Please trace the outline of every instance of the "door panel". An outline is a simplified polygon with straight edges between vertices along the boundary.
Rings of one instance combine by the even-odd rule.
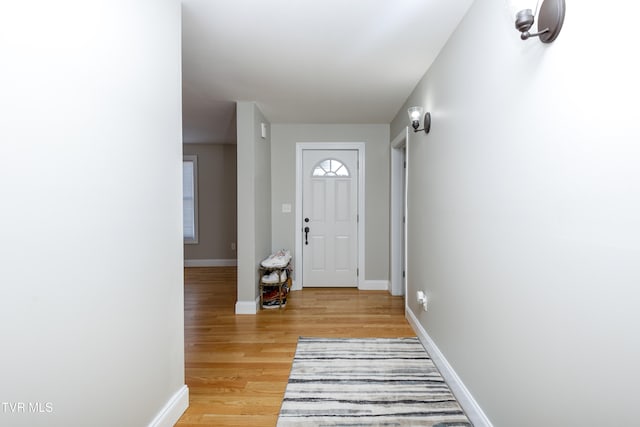
[[[337,180],[336,178],[335,187],[336,185],[335,194],[335,218],[336,222],[346,222],[350,221],[350,214],[353,207],[351,206],[352,202],[350,195],[351,191],[351,182],[343,179]]]
[[[310,217],[312,221],[317,222],[325,222],[325,211],[326,189],[326,183],[322,180],[312,180],[311,185],[311,191],[310,198],[311,208],[310,206],[311,213]]]
[[[351,258],[349,249],[350,245],[350,238],[347,236],[336,236],[335,241],[335,266],[337,271],[345,271],[349,269],[351,262]]]
[[[316,249],[311,253],[312,262],[313,260],[311,268],[315,272],[324,272],[326,269],[326,253],[325,236],[312,236],[310,240],[310,245]]]
[[[357,150],[303,150],[303,218],[310,220],[304,222],[304,227],[309,227],[308,238],[303,241],[303,286],[357,286],[357,219],[358,215],[357,208],[358,177],[357,168]]]

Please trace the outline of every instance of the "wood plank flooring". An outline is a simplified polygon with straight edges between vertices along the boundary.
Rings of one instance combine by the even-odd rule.
[[[275,426],[299,336],[326,337],[397,337],[416,336],[404,317],[404,301],[402,297],[392,297],[385,291],[360,291],[356,289],[324,288],[307,289],[290,293],[285,309],[262,310],[256,315],[235,315],[236,283],[236,267],[217,267],[213,268],[185,268],[185,375],[190,394],[190,406],[176,425],[181,427],[198,426]]]

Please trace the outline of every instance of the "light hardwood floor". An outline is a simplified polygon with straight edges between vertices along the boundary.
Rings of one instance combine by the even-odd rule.
[[[275,426],[299,336],[330,337],[397,337],[416,336],[404,317],[404,301],[402,297],[393,297],[384,291],[360,291],[356,289],[318,288],[292,292],[284,309],[261,310],[257,315],[235,315],[236,285],[236,267],[219,267],[215,268],[185,268],[185,345],[186,381],[190,394],[190,406],[177,424],[181,427],[196,426]]]

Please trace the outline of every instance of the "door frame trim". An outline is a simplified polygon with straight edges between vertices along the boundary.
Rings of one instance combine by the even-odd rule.
[[[362,142],[298,142],[296,145],[296,169],[295,230],[295,255],[294,259],[295,277],[293,281],[293,289],[298,290],[302,289],[304,285],[303,280],[302,245],[302,195],[303,189],[302,162],[303,150],[357,150],[358,162],[358,210],[359,220],[357,226],[357,242],[358,252],[357,267],[359,271],[357,278],[357,286],[360,290],[364,285],[366,275],[365,262],[365,152],[366,143]]]
[[[391,159],[391,210],[390,214],[391,248],[390,252],[391,282],[390,290],[391,294],[397,296],[406,295],[406,276],[403,281],[402,271],[405,271],[405,277],[407,274],[406,254],[407,248],[407,217],[407,190],[408,186],[409,128],[405,127],[390,143]],[[403,262],[402,255],[402,244],[403,240],[405,257]],[[406,160],[408,167],[403,167]],[[403,148],[405,151],[404,156],[402,152]],[[403,216],[406,218],[403,223]]]

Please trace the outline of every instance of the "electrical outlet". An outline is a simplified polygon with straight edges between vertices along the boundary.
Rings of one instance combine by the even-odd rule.
[[[417,302],[420,303],[426,312],[427,310],[428,299],[426,293],[423,291],[417,291]]]

